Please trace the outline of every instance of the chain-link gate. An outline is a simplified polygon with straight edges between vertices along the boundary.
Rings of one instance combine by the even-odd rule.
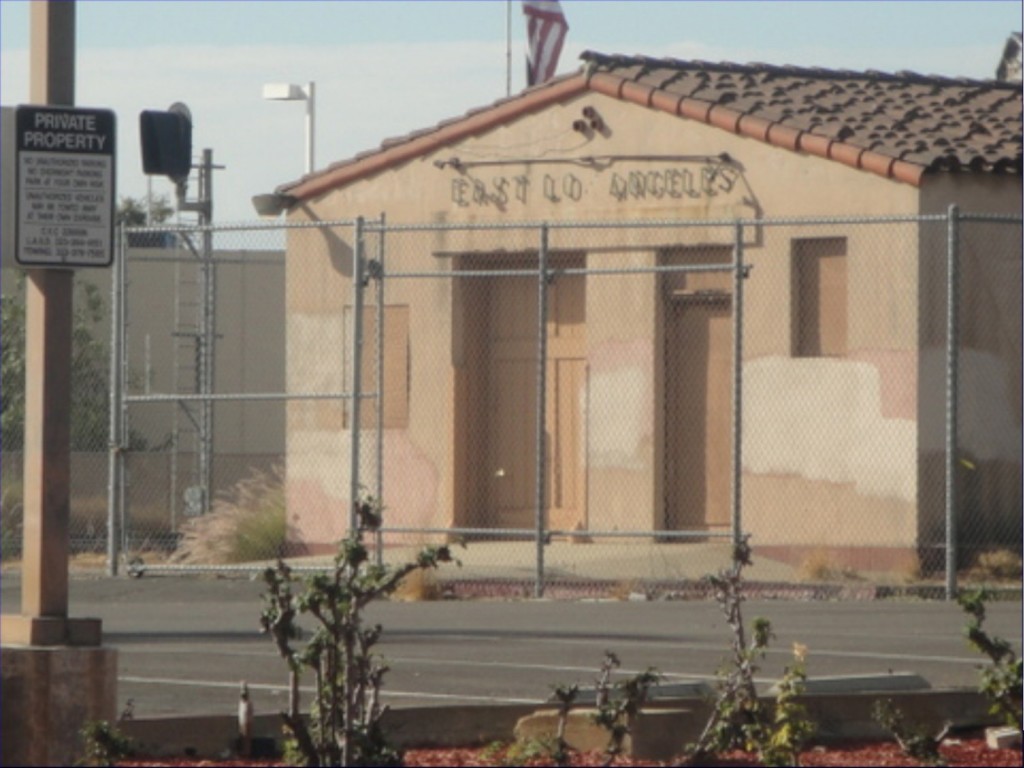
[[[369,493],[384,504],[377,556],[390,561],[427,542],[466,539],[462,570],[442,576],[536,594],[572,587],[609,592],[684,583],[727,562],[732,538],[749,533],[755,552],[754,579],[794,583],[935,584],[938,589],[1019,569],[1021,533],[1021,220],[951,211],[951,215],[832,220],[415,226],[363,220],[299,225],[149,228],[125,231],[110,294],[113,407],[90,422],[101,446],[111,428],[107,519],[85,501],[102,497],[103,471],[76,447],[72,473],[98,490],[75,493],[71,532],[75,548],[106,551],[110,569],[253,569],[280,555],[297,567],[321,567],[348,526],[353,496]],[[4,418],[4,531],[15,530],[17,448]]]
[[[195,227],[129,229],[126,234],[116,272],[112,308],[115,319],[112,346],[119,361],[111,390],[117,406],[112,409],[111,431],[115,436],[110,469],[110,560],[115,571],[120,561],[156,560],[152,567],[208,567],[283,555],[286,404],[325,402],[347,397],[339,381],[302,392],[288,386],[285,353],[285,243],[289,229],[257,225],[228,229]],[[341,355],[326,339],[324,355]]]
[[[726,510],[724,520],[674,520],[666,507],[684,502],[659,498],[653,482],[665,483],[653,449],[665,436],[653,432],[656,419],[647,411],[656,377],[664,378],[652,351],[614,338],[629,325],[627,306],[606,317],[588,317],[589,308],[623,290],[644,292],[648,311],[669,279],[698,281],[713,275],[732,287],[741,250],[733,244],[733,227],[719,228],[727,259],[707,264],[699,252],[689,261],[675,263],[660,246],[652,250],[645,243],[678,242],[671,225],[639,226],[615,231],[634,242],[622,244],[618,256],[598,254],[594,245],[608,237],[604,227],[548,225],[445,227],[387,226],[387,264],[377,265],[388,294],[383,306],[385,337],[381,356],[383,410],[387,423],[383,465],[384,541],[392,544],[421,542],[427,536],[469,539],[468,559],[493,567],[472,569],[477,579],[532,581],[535,594],[551,584],[589,582],[604,585],[662,578],[673,557],[669,542],[721,541],[705,553],[705,562],[722,560],[739,531],[735,462],[739,456],[727,448],[724,467],[714,466]],[[720,359],[724,362],[726,444],[732,431],[735,333],[730,314]],[[409,318],[440,298],[446,306],[432,335]],[[429,456],[416,456],[405,440],[422,427],[438,437]],[[429,464],[443,467],[447,482],[419,471]],[[434,343],[442,349],[417,356],[417,347]],[[417,417],[415,409],[443,420]],[[437,507],[422,502],[444,496]],[[425,264],[422,255],[433,249],[433,258]]]

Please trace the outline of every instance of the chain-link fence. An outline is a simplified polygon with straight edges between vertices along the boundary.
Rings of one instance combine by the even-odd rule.
[[[112,342],[119,362],[113,388],[115,445],[110,471],[112,498],[110,521],[115,538],[112,553],[173,560],[187,531],[192,531],[192,544],[205,540],[213,551],[226,545],[216,537],[225,513],[219,508],[232,490],[251,494],[254,506],[247,520],[234,523],[251,529],[252,542],[233,543],[229,559],[242,560],[267,556],[269,546],[260,537],[284,530],[283,505],[272,503],[285,474],[285,298],[284,239],[279,229],[219,230],[184,228],[171,230],[128,230],[126,243],[144,241],[152,247],[127,247],[117,269],[113,310],[119,317]]]
[[[523,566],[533,567],[536,589],[561,581],[584,582],[612,591],[634,582],[693,580],[727,560],[729,538],[749,533],[758,556],[754,577],[764,581],[893,584],[940,582],[951,592],[957,579],[1020,578],[1020,519],[1020,243],[1020,221],[956,215],[891,219],[768,221],[710,225],[689,223],[385,228],[387,262],[378,266],[388,293],[383,311],[421,317],[401,339],[413,372],[382,394],[408,399],[409,420],[392,439],[415,436],[417,406],[433,418],[414,458],[384,460],[385,534],[455,533],[470,537],[488,574],[524,578]],[[418,464],[441,474],[417,480]],[[958,290],[949,305],[949,274]],[[522,536],[520,546],[495,536]],[[419,500],[422,516],[408,518]]]
[[[949,344],[946,356],[947,411],[952,409],[943,451],[930,450],[945,459],[944,485],[947,499],[941,527],[947,538],[944,567],[951,572],[966,565],[968,578],[979,581],[999,573],[1021,577],[1020,562],[1011,555],[1019,552],[1022,539],[1022,400],[1022,245],[1020,224],[983,216],[962,215],[951,220],[948,252],[951,256],[948,269],[952,276],[944,306]]]
[[[731,540],[750,534],[756,558],[750,577],[763,583],[862,586],[932,584],[950,591],[958,581],[1021,575],[1021,220],[954,213],[950,216],[832,220],[413,226],[361,220],[308,225],[128,230],[113,274],[113,408],[94,424],[100,451],[113,427],[108,473],[99,457],[76,453],[73,464],[97,488],[74,492],[72,539],[105,554],[112,570],[140,560],[152,570],[252,568],[283,554],[297,567],[327,563],[349,524],[354,495],[371,494],[384,505],[377,555],[391,561],[426,543],[464,539],[463,568],[441,575],[471,589],[557,594],[564,589],[612,593],[681,588],[729,561]],[[4,479],[17,473],[17,452],[9,452],[5,414]]]
[[[107,537],[107,490],[109,394],[108,388],[110,360],[107,342],[110,332],[109,316],[106,309],[112,279],[108,270],[79,270],[75,275],[73,286],[70,433],[70,484],[72,521],[69,544],[74,553],[105,552]],[[26,309],[27,279],[20,270],[4,268],[2,279],[2,317],[0,321],[2,364],[2,413],[0,425],[0,551],[4,567],[17,566],[21,556],[24,518],[23,499],[26,387]]]

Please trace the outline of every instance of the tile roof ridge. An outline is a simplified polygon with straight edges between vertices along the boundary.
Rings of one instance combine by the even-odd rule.
[[[916,185],[921,171],[948,164],[940,158],[918,157],[919,149],[898,143],[887,150],[881,140],[865,145],[860,141],[841,147],[849,135],[816,127],[822,120],[806,125],[790,125],[791,110],[776,114],[756,114],[760,106],[735,104],[738,89],[766,87],[777,79],[785,92],[787,77],[803,87],[816,83],[830,94],[849,85],[860,88],[874,82],[888,91],[879,108],[898,99],[894,92],[913,85],[928,85],[934,98],[944,88],[953,92],[939,107],[935,120],[953,125],[963,121],[958,115],[947,115],[945,110],[966,109],[965,104],[983,100],[989,107],[1021,101],[1020,84],[921,75],[910,72],[888,73],[871,70],[862,72],[758,63],[746,64],[602,53],[587,50],[580,57],[582,64],[578,69],[424,128],[382,140],[377,146],[277,187],[276,192],[304,198],[384,169],[519,116],[590,90],[706,123],[793,150],[816,154]],[[891,128],[878,124],[878,109],[863,116],[855,129],[877,132]],[[702,82],[688,94],[674,91],[671,84],[691,78]],[[986,159],[995,167],[1020,168],[1019,151],[1015,158]],[[956,160],[961,167],[968,167],[976,149]],[[1019,142],[1019,132],[1009,138]],[[826,115],[829,124],[837,119]]]
[[[770,144],[832,160],[888,178],[918,186],[927,166],[899,157],[892,157],[805,129],[794,129],[778,122],[750,115],[726,105],[685,96],[665,101],[656,100],[658,89],[640,84],[608,72],[598,72],[588,79],[588,85],[597,92],[700,121],[736,134],[747,136]]]
[[[954,86],[982,86],[999,90],[1020,91],[1019,83],[1002,82],[995,79],[980,79],[959,76],[955,77],[935,74],[924,74],[908,70],[893,72],[870,69],[861,71],[848,69],[836,69],[795,65],[783,65],[761,62],[741,63],[724,61],[714,62],[699,59],[687,60],[670,57],[657,58],[643,55],[607,54],[587,49],[579,55],[593,70],[603,66],[608,67],[640,66],[646,69],[662,68],[735,74],[766,73],[783,76],[810,77],[821,79],[856,79]]]

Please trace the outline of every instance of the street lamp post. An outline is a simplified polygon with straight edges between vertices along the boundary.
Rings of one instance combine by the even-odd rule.
[[[313,172],[314,164],[315,129],[315,83],[311,81],[304,86],[286,83],[272,83],[263,85],[263,98],[267,100],[306,101],[306,119],[305,123],[306,153],[305,174]]]

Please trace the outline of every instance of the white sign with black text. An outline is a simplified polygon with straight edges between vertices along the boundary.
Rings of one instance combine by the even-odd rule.
[[[113,258],[113,238],[115,211],[115,116],[111,110],[69,108],[49,106],[18,106],[16,115],[17,162],[16,211],[16,261],[24,266],[63,267],[110,266]]]

